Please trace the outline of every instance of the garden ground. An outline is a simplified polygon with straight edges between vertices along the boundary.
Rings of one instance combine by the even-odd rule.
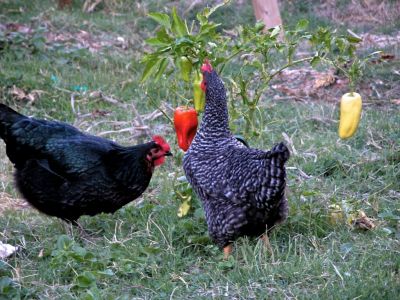
[[[203,213],[198,200],[194,199],[192,213],[182,218],[176,216],[180,202],[172,188],[179,185],[177,178],[183,175],[181,164],[183,153],[178,149],[172,127],[146,95],[144,89],[170,115],[178,97],[165,81],[150,88],[140,85],[142,66],[140,59],[148,47],[143,40],[152,34],[157,25],[146,16],[149,11],[163,11],[175,5],[191,19],[200,6],[189,7],[182,1],[106,1],[92,14],[82,13],[77,0],[70,10],[58,10],[53,1],[3,1],[0,6],[0,99],[26,115],[69,122],[85,131],[112,139],[122,144],[144,142],[146,130],[165,135],[172,145],[174,157],[155,172],[150,186],[143,197],[114,213],[81,218],[80,223],[92,235],[84,236],[75,228],[66,228],[62,221],[42,215],[27,205],[14,188],[11,164],[5,154],[4,143],[0,144],[0,241],[20,247],[15,255],[0,261],[0,299],[204,299],[395,299],[400,293],[400,179],[400,65],[398,5],[396,1],[350,1],[303,1],[299,4],[284,0],[281,9],[285,25],[291,26],[300,18],[309,18],[311,27],[322,25],[345,31],[349,28],[364,39],[358,52],[385,51],[369,64],[359,88],[364,100],[363,117],[358,131],[353,138],[343,141],[337,137],[338,101],[347,88],[347,81],[330,69],[313,70],[305,66],[286,71],[273,81],[261,103],[264,125],[261,135],[248,138],[252,146],[266,149],[282,139],[289,143],[293,154],[288,164],[288,194],[290,213],[288,220],[273,232],[270,238],[274,255],[265,252],[259,241],[242,238],[237,241],[232,258],[224,262],[221,253],[208,237]],[[216,12],[214,22],[223,22],[225,31],[239,24],[254,22],[252,8],[245,0]],[[364,211],[373,230],[364,230],[347,219],[356,217]]]

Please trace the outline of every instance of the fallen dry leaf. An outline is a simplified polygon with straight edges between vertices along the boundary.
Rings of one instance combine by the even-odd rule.
[[[392,99],[391,102],[397,105],[400,105],[400,99]]]
[[[26,95],[26,94],[22,89],[18,88],[14,85],[10,91],[10,94],[15,98],[17,99],[15,100],[21,100],[25,99]]]
[[[382,52],[379,54],[379,58],[371,60],[372,65],[373,64],[377,64],[381,63],[385,61],[390,61],[395,59],[396,58],[394,54],[392,54],[388,53]]]
[[[19,88],[14,85],[9,92],[13,96],[15,100],[20,101],[25,101],[29,104],[33,104],[34,102],[40,98],[41,94],[45,93],[45,91],[39,90],[32,90],[31,92],[27,92]]]
[[[10,210],[20,210],[29,209],[30,207],[29,203],[23,199],[15,198],[8,194],[4,192],[0,192],[0,217],[5,211]],[[5,180],[3,178],[0,178],[0,180],[9,182],[10,178]]]
[[[352,220],[352,224],[355,229],[367,230],[371,230],[375,228],[376,226],[371,218],[370,218],[366,215],[364,211],[360,210],[359,212],[358,210],[358,215]]]
[[[318,89],[322,87],[327,87],[335,83],[336,81],[336,79],[333,73],[322,73],[317,75],[314,84],[314,89]]]
[[[385,60],[393,60],[395,57],[395,55],[393,54],[386,53],[382,52],[380,55],[380,59]]]
[[[96,110],[92,111],[92,116],[95,117],[102,117],[110,114],[112,112],[110,111],[102,110],[98,109],[94,109]]]
[[[27,34],[27,33],[31,33],[32,30],[33,29],[23,24],[17,23],[9,23],[5,25],[6,30],[12,32],[17,32]]]

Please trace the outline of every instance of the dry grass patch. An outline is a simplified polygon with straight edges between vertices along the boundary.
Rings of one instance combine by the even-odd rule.
[[[20,198],[15,198],[13,197],[9,194],[5,192],[0,192],[0,215],[2,215],[5,211],[10,210],[19,210],[30,209],[31,207],[24,199]]]
[[[347,1],[339,6],[337,0],[330,0],[328,1],[322,1],[321,5],[315,7],[315,10],[318,15],[329,19],[337,23],[356,24],[360,25],[363,24],[369,24],[382,25],[396,22],[400,14],[400,1],[377,0]]]

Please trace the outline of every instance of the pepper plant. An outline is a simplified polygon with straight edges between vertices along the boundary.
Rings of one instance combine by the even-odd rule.
[[[230,101],[231,121],[243,120],[245,125],[241,134],[246,137],[253,135],[258,135],[263,127],[259,104],[260,99],[268,88],[271,80],[283,70],[302,63],[308,63],[313,67],[323,64],[333,65],[349,78],[352,92],[357,79],[361,76],[363,60],[356,56],[356,44],[362,40],[354,34],[340,34],[335,30],[331,30],[327,28],[318,28],[313,32],[308,31],[308,20],[300,20],[294,28],[282,31],[280,26],[265,31],[264,25],[258,22],[254,25],[236,27],[227,34],[223,34],[219,24],[212,22],[210,18],[214,12],[231,1],[226,1],[212,8],[207,7],[197,14],[196,20],[190,21],[181,18],[174,7],[171,14],[159,13],[150,13],[149,17],[156,21],[160,26],[154,36],[145,41],[154,49],[143,57],[143,61],[145,65],[142,77],[144,83],[152,77],[156,82],[163,76],[169,76],[171,81],[175,81],[180,93],[187,99],[186,104],[193,98],[197,108],[203,104],[194,89],[188,88],[188,84],[194,84],[198,78],[198,71],[205,58],[211,59],[214,68],[229,79],[230,98],[241,99],[241,105],[235,105],[234,101]],[[297,50],[301,44],[308,44],[310,56],[298,57]],[[234,65],[237,60],[241,60],[233,73],[231,68],[225,68],[229,64]]]

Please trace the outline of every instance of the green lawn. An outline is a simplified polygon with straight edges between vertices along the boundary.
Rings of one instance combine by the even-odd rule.
[[[396,299],[400,293],[400,117],[399,100],[399,48],[392,45],[384,49],[396,55],[396,60],[369,66],[362,84],[365,104],[359,129],[353,138],[343,141],[337,137],[338,106],[334,99],[338,97],[335,88],[327,88],[329,97],[304,101],[273,100],[276,91],[270,90],[261,103],[264,126],[261,135],[248,138],[252,146],[265,149],[282,140],[284,132],[292,139],[294,150],[288,164],[288,195],[290,210],[289,219],[273,232],[270,238],[274,253],[273,257],[263,249],[261,242],[244,238],[237,240],[232,258],[224,262],[218,248],[209,240],[203,212],[197,198],[193,202],[193,211],[183,219],[177,216],[179,203],[173,188],[179,184],[177,178],[183,175],[181,164],[183,154],[178,148],[172,127],[164,117],[144,121],[153,131],[166,135],[175,156],[155,172],[150,186],[141,199],[121,209],[113,215],[104,214],[93,217],[82,217],[79,222],[91,235],[83,235],[75,228],[66,228],[62,221],[45,216],[32,209],[16,209],[9,200],[0,199],[0,241],[21,247],[18,253],[0,262],[0,299],[324,299]],[[146,2],[110,1],[92,14],[82,14],[79,1],[75,1],[71,11],[58,11],[53,1],[7,1],[0,1],[0,80],[0,100],[29,115],[68,122],[93,134],[102,134],[130,127],[136,116],[129,106],[133,103],[142,115],[157,109],[145,96],[144,90],[148,88],[157,105],[165,101],[174,106],[178,96],[165,81],[145,87],[139,84],[142,68],[140,59],[147,48],[143,40],[152,34],[156,24],[146,17],[146,13],[177,5],[183,10],[188,7],[183,2],[153,1]],[[21,202],[13,185],[12,166],[5,154],[4,143],[0,142],[0,195]],[[253,21],[251,5],[246,2],[241,7],[241,14],[231,7],[225,8],[215,16],[217,22],[231,17],[224,28]],[[302,16],[312,19],[312,24],[336,26],[334,22],[312,12],[301,5],[282,12],[284,20],[290,24]],[[360,210],[364,211],[377,227],[373,230],[363,231],[353,227],[344,219]],[[105,136],[127,145],[145,141],[134,132],[107,133]],[[29,34],[22,33],[5,37],[3,27],[11,23],[22,24],[31,30]],[[336,204],[341,208],[344,218],[334,225],[331,221],[330,204]],[[92,95],[92,91],[100,91],[120,102],[117,106]],[[15,88],[36,96],[31,106],[26,99],[18,99]],[[371,33],[394,32],[398,25],[382,24]],[[194,8],[186,14],[190,18],[200,8]],[[237,133],[243,133],[239,122],[234,127]],[[71,98],[75,109],[79,116],[72,111]],[[89,38],[81,31],[90,32]]]

